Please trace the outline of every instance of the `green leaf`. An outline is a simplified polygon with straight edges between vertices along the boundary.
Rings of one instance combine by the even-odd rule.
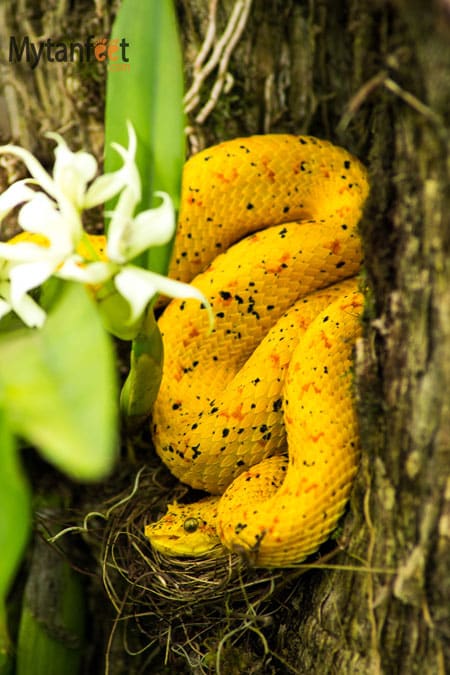
[[[84,645],[85,621],[85,603],[82,577],[74,571],[62,554],[38,536],[35,541],[23,597],[23,603],[16,649],[16,666],[15,675],[79,675]]]
[[[0,667],[7,667],[10,647],[7,627],[6,606],[6,597],[22,556],[29,532],[31,520],[30,515],[30,498],[28,486],[21,470],[17,449],[12,435],[5,418],[4,412],[0,407],[0,548],[1,552],[0,559]]]
[[[134,339],[132,345],[129,374],[122,390],[120,401],[122,413],[130,430],[135,430],[143,423],[150,414],[152,407],[157,395],[162,375],[162,363],[163,351],[162,338],[154,316],[153,309],[150,308],[143,321],[140,331]]]
[[[45,458],[73,478],[83,480],[101,479],[110,471],[116,458],[117,442],[117,388],[114,357],[111,341],[104,330],[94,303],[85,288],[76,284],[64,284],[63,290],[41,331],[24,330],[14,336],[10,334],[0,339],[0,402],[4,406],[9,424],[14,432],[39,448]]]
[[[185,157],[183,98],[183,76],[182,59],[175,12],[172,0],[123,0],[114,25],[112,37],[128,41],[129,70],[109,70],[107,78],[105,125],[105,170],[111,171],[120,167],[121,161],[118,155],[109,145],[114,141],[127,146],[126,119],[130,119],[135,129],[138,141],[137,164],[142,181],[143,195],[139,209],[144,210],[153,206],[155,191],[162,190],[168,192],[178,209],[180,195],[181,175]],[[146,267],[162,274],[166,273],[171,248],[169,244],[151,249],[147,261],[138,261]]]

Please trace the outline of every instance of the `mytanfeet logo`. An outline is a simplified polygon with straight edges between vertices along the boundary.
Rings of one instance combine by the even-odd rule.
[[[84,42],[74,41],[54,41],[51,37],[45,40],[33,41],[27,36],[20,37],[10,36],[9,45],[9,63],[25,62],[34,70],[43,60],[49,63],[56,62],[66,63],[71,62],[85,63],[94,62],[105,62],[110,70],[130,70],[129,51],[130,44],[125,38],[117,39],[89,36]]]

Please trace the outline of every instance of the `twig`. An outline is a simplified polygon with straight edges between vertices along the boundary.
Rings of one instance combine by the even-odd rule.
[[[372,92],[380,86],[384,87],[399,98],[400,98],[412,108],[431,122],[439,129],[443,129],[443,122],[439,115],[408,91],[404,89],[388,76],[387,70],[382,70],[366,82],[356,93],[349,102],[343,115],[337,127],[338,134],[342,134],[348,126],[353,116]]]
[[[422,102],[415,96],[398,85],[395,81],[390,78],[386,77],[383,83],[386,88],[407,103],[407,104],[432,122],[439,126],[442,126],[442,119],[434,111]]]
[[[382,70],[367,81],[356,93],[350,100],[337,126],[338,135],[341,135],[347,128],[352,118],[371,93],[380,86],[382,85],[387,77],[387,71]]]

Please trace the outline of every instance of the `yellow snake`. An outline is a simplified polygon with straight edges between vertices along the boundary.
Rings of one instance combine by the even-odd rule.
[[[207,311],[194,300],[173,300],[158,320],[164,343],[164,365],[161,387],[153,409],[152,434],[156,451],[175,476],[191,486],[219,496],[188,505],[172,504],[163,518],[146,526],[145,533],[155,548],[170,555],[215,554],[218,546],[249,554],[255,566],[282,566],[303,560],[324,542],[342,515],[357,467],[359,451],[358,433],[352,393],[352,351],[360,329],[360,316],[363,300],[354,278],[360,267],[361,251],[357,227],[369,189],[365,168],[347,151],[315,138],[279,134],[247,137],[228,141],[194,155],[185,165],[178,230],[169,276],[191,282],[202,291],[212,306],[216,326],[209,332]]]

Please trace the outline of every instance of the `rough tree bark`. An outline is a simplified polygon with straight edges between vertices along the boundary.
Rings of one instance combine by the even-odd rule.
[[[333,140],[357,154],[369,168],[373,191],[361,229],[365,247],[365,274],[370,287],[364,342],[359,345],[356,364],[364,456],[340,542],[345,549],[333,562],[343,569],[313,571],[302,578],[297,595],[271,631],[272,648],[294,667],[292,673],[444,673],[449,658],[450,259],[448,117],[450,111],[450,5],[448,0],[224,0],[217,3],[217,37],[223,34],[234,8],[250,14],[242,17],[242,33],[222,68],[233,77],[224,78],[225,91],[208,103],[215,82],[220,79],[220,62],[198,87],[199,101],[190,113],[192,149],[240,134],[282,132],[309,133]],[[3,63],[3,100],[9,125],[0,125],[3,136],[10,130],[18,141],[33,149],[40,148],[36,134],[47,129],[71,130],[70,120],[77,119],[75,140],[101,152],[101,106],[94,94],[103,90],[100,74],[91,74],[87,81],[71,72],[76,89],[67,96],[68,82],[47,71],[12,73]],[[58,3],[60,15],[45,4],[22,1],[21,9],[32,24],[39,12],[30,8],[40,4],[56,39],[57,27],[76,35],[109,31],[113,3]],[[188,84],[193,80],[193,64],[210,23],[209,10],[215,3],[206,0],[177,0]],[[16,19],[6,13],[0,27],[1,40],[17,31]],[[287,672],[275,661],[251,672]],[[226,43],[240,30],[238,20]]]

